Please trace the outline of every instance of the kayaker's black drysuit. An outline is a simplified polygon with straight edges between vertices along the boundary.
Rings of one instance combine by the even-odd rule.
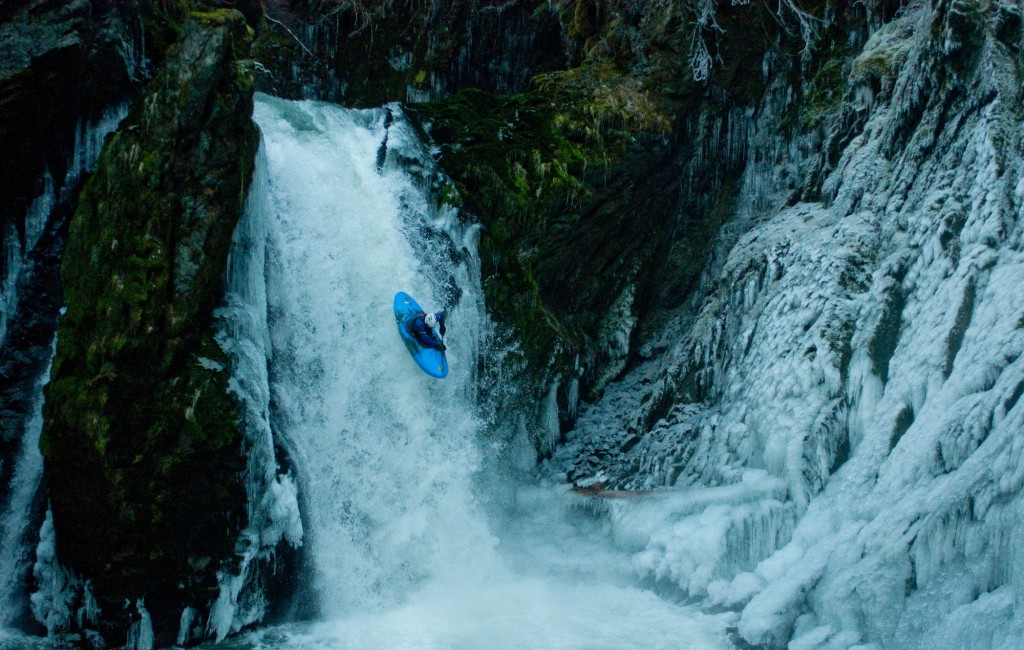
[[[437,312],[434,317],[437,318],[438,326],[436,331],[426,324],[426,313],[421,312],[408,321],[407,328],[408,332],[424,347],[436,349],[443,351],[446,350],[443,340],[446,330],[444,322],[444,312]]]

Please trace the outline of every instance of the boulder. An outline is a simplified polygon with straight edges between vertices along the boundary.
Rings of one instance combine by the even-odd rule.
[[[204,610],[217,594],[217,571],[229,560],[245,516],[244,457],[235,401],[228,393],[228,360],[216,343],[213,311],[222,297],[224,271],[231,239],[252,174],[259,135],[252,121],[253,83],[249,51],[252,35],[242,15],[233,9],[191,14],[165,63],[105,147],[94,174],[80,196],[61,270],[68,308],[58,328],[58,349],[46,395],[42,441],[58,554],[61,564],[89,586],[100,614],[85,625],[99,631],[108,643],[120,645],[139,611],[133,604],[142,600],[150,616],[157,646],[173,643],[184,606]]]

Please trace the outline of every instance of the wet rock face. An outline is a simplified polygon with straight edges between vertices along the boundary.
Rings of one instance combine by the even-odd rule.
[[[119,18],[109,8],[93,7],[84,0],[66,3],[49,0],[36,0],[32,2],[11,2],[0,9],[0,149],[5,153],[0,160],[0,175],[5,181],[0,187],[0,226],[12,221],[20,228],[26,205],[40,192],[35,183],[46,166],[56,178],[62,177],[68,156],[67,143],[79,118],[111,101],[127,89],[128,77],[116,44],[131,40]]]
[[[263,64],[257,79],[261,91],[289,98],[314,98],[363,106],[375,106],[391,101],[425,102],[471,87],[499,93],[514,93],[527,88],[534,73],[563,68],[572,54],[563,38],[557,10],[544,0],[454,0],[426,3],[399,0],[385,3],[359,0],[272,0],[265,2],[254,56]]]
[[[67,309],[58,329],[58,349],[46,395],[43,450],[60,562],[84,581],[90,581],[102,620],[85,622],[115,644],[122,643],[136,609],[122,606],[144,597],[159,645],[173,643],[182,609],[190,605],[202,610],[216,597],[216,572],[230,555],[244,514],[243,458],[235,405],[227,390],[227,360],[213,340],[212,312],[221,297],[223,273],[231,238],[251,176],[258,135],[252,121],[251,31],[238,11],[194,14],[182,27],[179,43],[105,148],[95,172],[80,197],[62,267]]]

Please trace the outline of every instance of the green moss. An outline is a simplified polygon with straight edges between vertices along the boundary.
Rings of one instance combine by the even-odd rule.
[[[540,243],[545,240],[556,216],[560,221],[564,205],[591,202],[601,191],[589,176],[621,161],[636,132],[667,132],[668,122],[636,82],[605,66],[539,76],[532,91],[513,95],[496,95],[477,90],[466,90],[438,102],[416,106],[413,110],[430,129],[432,137],[441,147],[440,164],[455,182],[467,210],[479,218],[485,227],[480,250],[485,281],[484,288],[489,306],[520,334],[528,358],[537,361],[555,355],[575,353],[581,345],[582,333],[555,313],[543,299],[534,264]]]
[[[809,85],[805,89],[806,95],[800,114],[801,125],[804,130],[809,130],[819,125],[825,117],[837,111],[841,103],[845,90],[844,84],[845,76],[844,72],[845,58],[842,54],[834,53],[821,64]]]
[[[228,391],[226,371],[208,368],[229,365],[214,341],[213,311],[221,298],[223,273],[231,238],[252,171],[258,135],[251,121],[252,87],[250,68],[238,58],[246,54],[248,30],[237,11],[192,17],[182,28],[182,38],[145,96],[135,103],[118,132],[108,140],[94,172],[80,196],[62,266],[67,312],[59,324],[57,352],[44,407],[45,424],[40,444],[47,466],[51,501],[63,563],[93,583],[95,596],[116,629],[121,602],[144,596],[155,621],[179,616],[183,604],[206,605],[216,590],[216,564],[200,575],[189,567],[187,557],[202,555],[229,562],[245,508],[241,476],[245,466],[236,406]],[[200,364],[200,358],[213,359],[217,364]]]
[[[192,11],[189,15],[190,18],[207,23],[214,26],[230,26],[236,19],[237,12],[232,9],[214,9],[212,10],[200,10]]]
[[[543,325],[546,321],[529,260],[529,241],[536,238],[543,226],[546,206],[551,202],[551,194],[566,185],[567,161],[576,153],[557,140],[550,103],[540,94],[497,96],[475,90],[467,90],[441,102],[417,107],[417,112],[432,124],[432,137],[443,146],[440,164],[455,181],[467,209],[480,217],[487,229],[481,243],[481,256],[485,271],[484,289],[489,303],[498,313],[506,315],[523,335],[528,349],[540,346],[552,337]]]
[[[852,83],[879,86],[891,85],[900,69],[907,59],[914,40],[914,23],[907,19],[898,19],[886,24],[872,34],[860,53],[853,62],[850,77]]]

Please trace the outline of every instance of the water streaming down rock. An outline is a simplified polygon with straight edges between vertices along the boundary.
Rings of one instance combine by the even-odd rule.
[[[268,215],[266,207],[268,189],[266,152],[260,147],[245,210],[234,232],[226,272],[225,305],[216,313],[223,325],[217,341],[231,358],[232,374],[229,386],[241,406],[241,424],[245,432],[247,465],[246,485],[247,501],[247,525],[241,534],[237,549],[239,566],[233,571],[225,569],[219,573],[220,595],[211,608],[205,627],[190,608],[183,609],[178,638],[180,644],[210,634],[221,640],[229,633],[261,620],[266,612],[267,601],[259,582],[257,565],[273,561],[279,542],[283,540],[294,546],[301,546],[303,533],[293,480],[290,475],[282,472],[275,451],[269,416],[270,398],[267,365],[270,354],[267,330],[267,307],[265,273]]]
[[[263,134],[263,157],[246,214],[235,236],[225,342],[236,364],[234,391],[249,394],[246,418],[251,435],[253,421],[269,449],[271,432],[287,452],[302,509],[301,543],[313,571],[304,596],[314,600],[315,626],[286,625],[254,632],[240,642],[272,647],[470,647],[505,646],[615,647],[638,642],[647,647],[676,647],[682,639],[703,647],[720,647],[729,617],[704,617],[633,587],[627,558],[616,550],[604,531],[573,511],[579,500],[556,489],[491,481],[506,445],[494,431],[484,439],[485,422],[495,422],[478,392],[478,369],[489,336],[475,256],[477,228],[462,223],[450,208],[438,208],[439,177],[427,152],[397,106],[361,112],[313,102],[290,102],[258,96],[255,116]],[[407,290],[427,308],[448,308],[450,375],[441,382],[417,371],[394,329],[391,300],[397,290]],[[251,540],[300,533],[290,511],[296,495],[262,497],[252,491]],[[219,634],[245,624],[245,592],[227,580],[209,625]],[[250,469],[268,495],[284,482],[271,451]]]
[[[442,262],[448,244],[443,219],[399,166],[403,157],[422,165],[425,153],[416,150],[410,129],[399,115],[388,127],[388,110],[360,113],[279,104],[275,113],[264,103],[257,111],[272,169],[271,219],[275,219],[267,272],[273,353],[271,375],[275,425],[296,459],[301,483],[306,487],[320,607],[328,615],[391,604],[446,558],[472,557],[443,532],[460,529],[466,536],[457,542],[486,547],[494,542],[478,521],[469,482],[479,462],[472,436],[477,426],[472,403],[464,398],[475,363],[469,343],[475,325],[466,316],[478,312],[470,294],[449,305],[443,291],[460,272],[458,254]],[[450,330],[459,334],[449,349],[452,374],[441,383],[415,373],[393,330],[390,301],[397,290],[407,290],[429,309],[448,307]],[[388,149],[381,173],[372,165],[379,146]],[[285,168],[302,169],[302,174],[290,174]]]
[[[424,537],[404,528],[424,526],[437,518],[415,511],[416,498],[429,500],[451,491],[439,466],[419,475],[446,450],[463,481],[475,468],[472,446],[464,436],[473,426],[475,361],[460,364],[441,388],[453,386],[452,400],[464,402],[460,423],[439,417],[430,382],[398,384],[388,379],[413,369],[404,354],[392,355],[381,368],[381,350],[396,351],[390,304],[397,288],[410,288],[428,305],[444,306],[479,274],[466,253],[457,251],[449,235],[456,234],[467,252],[474,236],[431,205],[432,196],[415,182],[431,183],[427,157],[404,120],[389,109],[360,113],[326,105],[289,103],[263,96],[255,115],[265,135],[245,215],[236,230],[228,271],[227,306],[219,312],[226,325],[221,340],[235,364],[231,388],[245,405],[243,417],[249,443],[249,525],[243,535],[240,574],[223,576],[222,595],[212,610],[209,628],[218,638],[262,618],[266,604],[259,595],[245,595],[248,564],[271,556],[280,538],[300,546],[304,535],[292,473],[282,473],[273,448],[275,431],[295,464],[304,492],[311,533],[326,541],[313,547],[319,609],[330,613],[368,605],[375,594],[415,576],[402,576],[410,562],[399,549],[390,561],[380,550],[400,538],[421,547]],[[345,454],[365,456],[367,447],[397,443],[408,449],[410,437],[444,429],[453,436],[437,449],[419,448],[392,468],[365,467]],[[481,304],[464,295],[448,317],[464,338],[463,355],[475,360]],[[404,494],[413,496],[393,522],[374,533],[364,521],[382,517]],[[470,507],[446,502],[445,510],[454,513]]]

